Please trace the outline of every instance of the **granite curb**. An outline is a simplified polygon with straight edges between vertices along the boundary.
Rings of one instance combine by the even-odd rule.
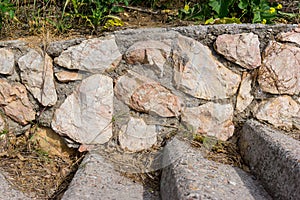
[[[271,196],[275,199],[299,199],[300,195],[300,142],[284,134],[280,131],[270,128],[254,120],[248,120],[243,127],[239,144],[242,156],[249,165],[251,170],[260,180]]]
[[[160,200],[159,195],[153,193],[141,183],[128,178],[124,176],[118,171],[114,169],[114,165],[107,159],[106,159],[97,152],[93,151],[87,154],[81,164],[67,190],[63,195],[62,200],[100,200],[98,199],[113,200]]]
[[[263,200],[272,199],[260,184],[252,175],[247,173],[240,169],[232,166],[214,162],[204,158],[200,150],[191,148],[189,148],[185,155],[169,166],[163,169],[160,188],[162,200],[181,200],[204,199],[211,199],[218,200],[216,199],[229,200],[237,199],[252,200]],[[172,152],[164,154],[164,159],[168,159]],[[186,145],[183,142],[182,145]]]

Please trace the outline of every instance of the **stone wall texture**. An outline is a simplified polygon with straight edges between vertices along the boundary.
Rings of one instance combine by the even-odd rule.
[[[33,48],[30,44],[20,41],[2,41],[0,47],[0,88],[1,130],[24,131],[29,128],[28,124],[37,123],[52,129],[66,139],[68,143],[83,150],[87,150],[94,145],[101,145],[115,136],[124,150],[134,152],[150,148],[159,142],[158,137],[163,137],[163,131],[173,128],[168,125],[162,125],[160,121],[176,123],[187,130],[190,135],[197,134],[213,136],[221,140],[227,140],[233,135],[237,125],[251,117],[279,128],[290,129],[300,129],[300,29],[294,25],[277,25],[273,26],[255,25],[217,25],[213,26],[202,26],[130,30],[115,32],[99,38],[50,42],[44,52],[42,47]],[[9,125],[19,123],[19,130]]]

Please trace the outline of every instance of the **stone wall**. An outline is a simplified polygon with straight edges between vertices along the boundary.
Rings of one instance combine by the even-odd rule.
[[[190,135],[199,134],[214,136],[221,140],[227,140],[232,136],[239,125],[249,118],[255,118],[261,121],[286,130],[300,129],[300,28],[294,25],[278,25],[272,26],[243,24],[245,25],[223,25],[129,30],[110,33],[100,38],[86,39],[82,38],[65,41],[52,42],[46,46],[34,47],[30,44],[20,41],[0,41],[0,104],[1,108],[0,123],[0,131],[7,130],[16,134],[22,134],[33,124],[38,123],[42,126],[50,127],[57,133],[65,138],[67,142],[82,151],[91,149],[93,145],[104,144],[112,138],[117,141],[122,149],[134,152],[162,145],[164,140],[174,133],[184,132]]]

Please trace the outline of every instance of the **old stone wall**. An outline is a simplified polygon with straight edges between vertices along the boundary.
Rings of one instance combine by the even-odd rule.
[[[170,138],[170,133],[201,134],[216,137],[221,140],[227,140],[232,136],[239,125],[249,118],[254,118],[278,128],[287,130],[300,129],[300,28],[294,25],[280,25],[270,26],[245,24],[247,25],[225,25],[129,30],[110,33],[100,38],[86,39],[82,38],[65,41],[52,42],[45,46],[35,47],[23,41],[0,41],[0,104],[1,108],[0,123],[0,131],[7,130],[16,134],[22,134],[36,123],[46,127],[50,127],[57,133],[65,138],[67,142],[82,151],[91,149],[94,145],[107,143],[112,137],[124,150],[134,152],[161,145],[166,138]]]

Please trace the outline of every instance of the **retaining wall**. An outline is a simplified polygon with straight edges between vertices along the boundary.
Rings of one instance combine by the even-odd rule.
[[[236,128],[248,118],[254,118],[285,130],[300,130],[300,29],[295,25],[279,25],[271,26],[242,24],[244,25],[224,25],[128,30],[111,33],[99,38],[88,39],[82,38],[65,41],[51,42],[45,46],[35,47],[23,41],[0,41],[0,103],[1,107],[0,130],[8,130],[16,134],[23,134],[33,123],[38,123],[42,126],[50,127],[57,133],[64,137],[71,147],[80,147],[80,151],[90,150],[94,145],[103,144],[114,138],[119,141],[121,148],[127,151],[136,152],[162,143],[169,133],[182,127],[191,134],[201,134],[216,137],[221,140],[228,140],[234,133]]]

